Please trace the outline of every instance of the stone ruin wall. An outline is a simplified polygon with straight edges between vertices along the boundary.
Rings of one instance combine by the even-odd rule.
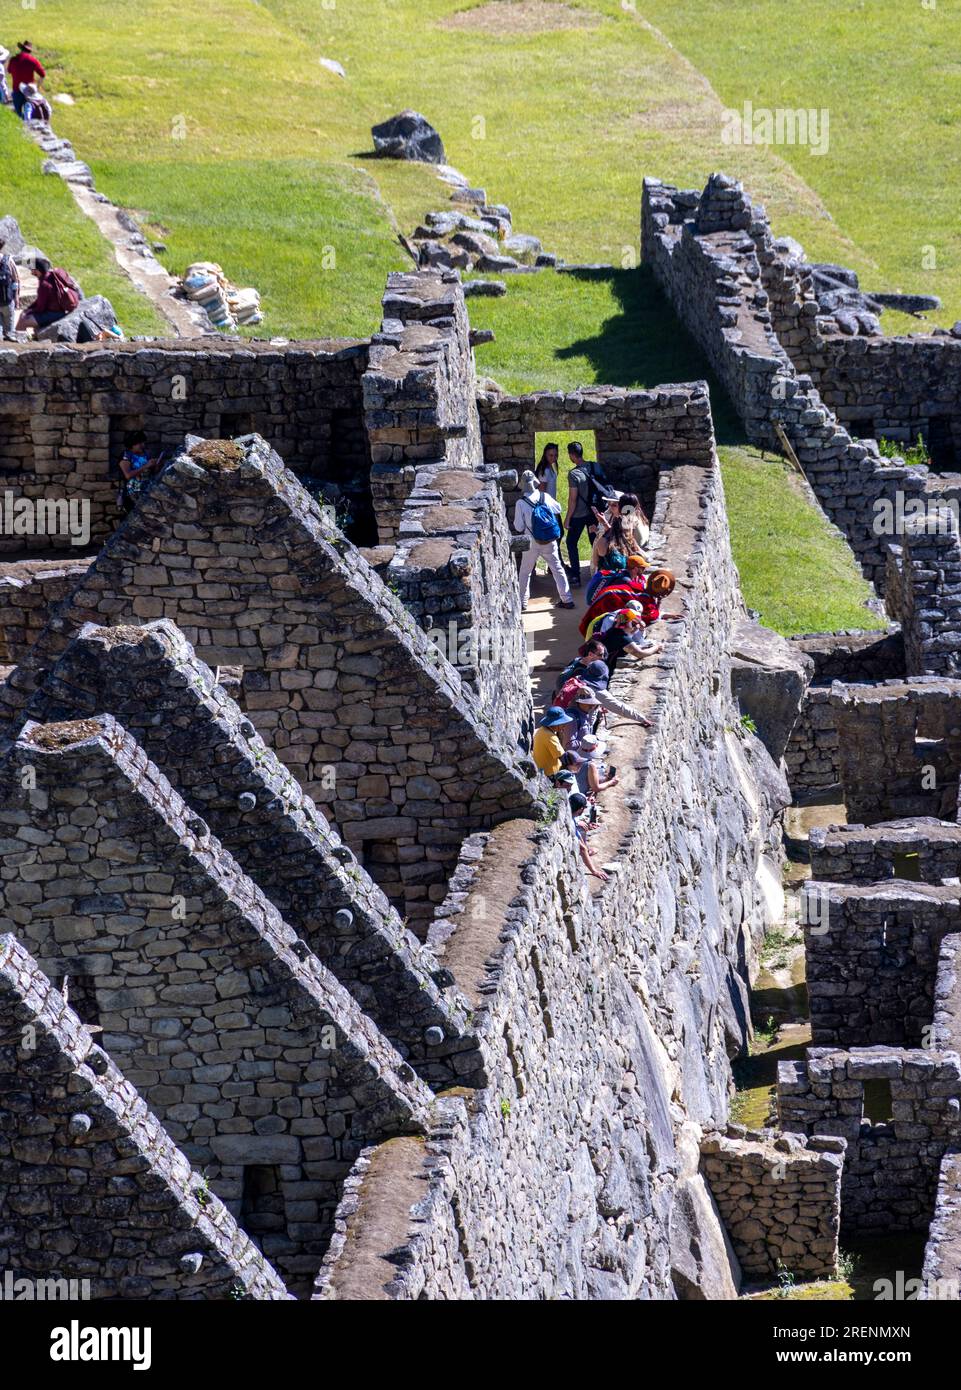
[[[788,791],[760,743],[740,727],[731,697],[728,643],[742,615],[703,383],[614,404],[628,424],[631,404],[644,416],[624,463],[657,482],[654,528],[680,581],[673,602],[686,618],[665,631],[665,652],[635,678],[619,671],[613,686],[653,714],[627,797],[619,873],[590,899],[567,824],[540,818],[517,750],[481,730],[472,684],[438,658],[428,636],[256,439],[231,455],[193,442],[105,549],[3,691],[15,759],[35,719],[131,717],[147,751],[130,751],[140,777],[165,790],[153,816],[198,819],[208,851],[206,902],[225,873],[268,932],[243,911],[237,931],[285,977],[305,972],[324,986],[311,1008],[336,1008],[346,1051],[360,1031],[389,1099],[378,1124],[357,1124],[336,1152],[337,1171],[308,1173],[283,1150],[280,1180],[291,1184],[286,1238],[309,1253],[284,1248],[274,1193],[264,1206],[284,1264],[300,1287],[315,1248],[317,1219],[333,1234],[317,1293],[330,1298],[351,1269],[363,1175],[394,1174],[396,1248],[410,1251],[366,1297],[671,1296],[707,1286],[730,1298],[736,1288],[722,1227],[699,1169],[699,1134],[725,1123],[731,1059],[748,1032],[747,984],[760,931],[778,915],[779,814]],[[350,780],[352,743],[369,733],[350,710],[402,680],[396,713],[375,724],[375,753],[411,722],[411,704],[431,718],[460,721],[457,769],[490,790],[492,769],[507,800],[456,825],[445,812],[443,851],[421,923],[454,921],[433,968],[364,871],[385,879],[376,855],[353,864],[348,848],[380,788],[360,786],[361,776],[417,777],[403,761],[359,768],[350,796],[323,800],[322,778],[303,777],[299,730],[347,724],[348,744],[322,753]],[[136,718],[136,695],[110,663],[152,642],[162,650],[163,675],[150,678],[174,725],[169,737]],[[254,836],[288,836],[324,897],[320,922],[251,844]],[[167,625],[173,620],[211,665],[244,664],[238,712]],[[491,504],[503,482],[486,475],[474,557],[496,553],[504,515]],[[243,994],[223,1001],[259,1067],[266,1063],[259,1029],[285,1026],[252,1013]],[[303,630],[319,600],[360,638],[357,651]],[[217,1106],[206,1094],[179,1101],[155,1082],[155,1100],[178,1135],[203,1121],[177,1108]],[[446,434],[444,461],[427,481],[468,471],[471,431]],[[319,797],[338,830],[313,819],[286,781],[288,768]],[[220,612],[226,585],[250,585],[238,603],[252,618],[239,652],[233,610]],[[476,613],[505,580],[478,560],[469,602]],[[216,1180],[233,1209],[242,1198],[228,1159],[240,1155],[245,1139],[226,1149]],[[332,670],[336,699],[313,707],[297,695]],[[106,1003],[128,1011],[108,1035],[134,1037],[137,1003],[107,994]],[[451,1069],[467,1091],[430,1102],[420,1078],[442,1087]],[[426,413],[437,415],[437,338],[430,344]],[[433,984],[419,1015],[407,1003],[420,973]],[[46,825],[53,810],[33,803],[16,813]],[[399,516],[423,503],[413,474]],[[216,779],[204,779],[202,758],[226,760]],[[281,760],[250,757],[261,735]],[[326,1142],[327,1114],[319,1113],[310,1144]],[[479,742],[477,766],[464,759],[464,736]],[[369,946],[382,964],[375,977],[362,966]],[[95,959],[82,937],[69,960]],[[125,636],[125,624],[147,624],[147,636]],[[45,830],[29,853],[42,863]],[[401,960],[388,960],[383,943],[393,940]],[[187,703],[176,682],[199,687]],[[210,1076],[184,1084],[217,1090]]]
[[[838,787],[841,779],[839,760],[840,743],[830,693],[833,681],[857,683],[897,678],[905,675],[904,641],[900,629],[896,627],[886,633],[849,631],[800,635],[790,638],[791,644],[813,660],[814,666],[811,682],[802,699],[801,708],[785,752],[788,781],[796,798]]]
[[[337,981],[317,961],[126,732],[108,715],[74,725],[28,725],[0,768],[3,844],[0,883],[6,913],[40,967],[58,985],[66,978],[91,1023],[103,1028],[103,1043],[175,1141],[225,1202],[242,1203],[242,1171],[252,1163],[270,1171],[271,1191],[253,1194],[249,1227],[290,1288],[313,1278],[326,1244],[327,1227],[342,1179],[365,1139],[417,1127],[430,1094]]]
[[[380,1298],[675,1297],[674,1266],[689,1268],[692,1237],[706,1252],[691,1282],[731,1284],[722,1230],[698,1169],[700,1129],[723,1125],[727,1115],[729,1066],[748,1029],[746,985],[759,933],[776,914],[777,812],[787,792],[761,745],[738,726],[730,694],[727,642],[741,612],[717,470],[680,465],[663,469],[656,524],[667,539],[665,562],[684,576],[685,623],[670,626],[664,658],[637,674],[632,696],[655,720],[642,748],[636,785],[625,794],[632,815],[618,855],[622,867],[591,901],[574,861],[567,822],[528,828],[505,822],[485,841],[468,842],[431,938],[443,963],[471,962],[472,975],[460,982],[477,1004],[480,1035],[489,1052],[490,1085],[470,1098],[438,1101],[426,1149],[410,1153],[405,1173],[423,1201],[390,1232],[400,1247],[373,1265],[363,1296]],[[365,1254],[363,1204],[379,1197],[377,1153],[366,1153],[347,1188],[316,1297],[357,1297],[356,1270]],[[487,945],[495,952],[478,975]]]
[[[5,1216],[0,1228],[0,1256],[4,1269],[33,1279],[90,1280],[90,1295],[99,1299],[214,1299],[273,1300],[290,1298],[281,1280],[161,1127],[140,1096],[17,940],[9,934],[0,937],[0,1106],[20,1119],[0,1132],[0,1180],[3,1184]]]
[[[253,431],[263,434],[296,473],[330,482],[344,489],[365,539],[376,539],[369,490],[370,454],[363,421],[362,376],[367,366],[367,343],[342,341],[281,345],[206,340],[60,346],[4,344],[0,357],[0,491],[28,498],[69,498],[90,502],[91,544],[103,543],[117,525],[116,485],[108,468],[123,450],[123,435],[131,428],[145,428],[149,444],[173,454],[187,434],[232,438]],[[47,548],[61,550],[69,544],[61,537],[0,534],[0,555]]]
[[[832,1135],[848,1141],[841,1187],[841,1236],[928,1230],[934,1213],[942,1158],[958,1142],[961,1066],[957,1053],[881,1046],[866,1048],[809,1048],[806,1062],[780,1062],[778,1069],[778,1114],[784,1128],[807,1136]],[[884,1121],[865,1120],[865,1086],[881,1082],[890,1093],[890,1117]]]
[[[0,694],[8,716],[14,722],[60,650],[86,621],[111,624],[163,617],[175,622],[211,665],[243,665],[243,707],[263,737],[316,801],[325,806],[386,893],[422,926],[445,893],[446,879],[464,834],[533,807],[533,765],[518,757],[516,745],[495,742],[493,722],[397,598],[328,520],[272,451],[255,437],[240,446],[212,447],[198,441],[172,462],[136,512],[106,546]]]
[[[69,561],[38,560],[14,562],[0,568],[0,666],[13,665],[23,658],[46,624],[52,609],[68,595],[89,566],[89,558]]]
[[[885,543],[872,526],[877,501],[894,503],[896,492],[908,499],[923,497],[928,477],[927,468],[882,463],[870,445],[854,438],[839,424],[808,375],[799,374],[775,331],[771,269],[781,261],[762,208],[754,208],[742,189],[714,175],[703,194],[678,190],[651,178],[644,181],[641,234],[642,254],[679,318],[707,356],[752,442],[779,452],[783,448],[774,425],[783,430],[823,511],[846,537],[864,573],[880,592],[884,585]]]
[[[732,1134],[707,1135],[701,1146],[703,1172],[732,1242],[735,1254],[744,1275],[753,1280],[774,1281],[783,1269],[809,1280],[834,1278],[836,1273],[845,1140],[831,1136],[804,1137],[789,1132],[772,1139],[760,1133],[739,1134],[735,1126]]]

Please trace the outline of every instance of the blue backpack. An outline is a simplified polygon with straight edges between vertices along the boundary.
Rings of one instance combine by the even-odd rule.
[[[546,493],[542,491],[540,495],[540,500],[537,504],[532,506],[531,521],[531,532],[534,540],[540,543],[547,543],[558,540],[561,535],[561,526],[556,512],[547,504]]]

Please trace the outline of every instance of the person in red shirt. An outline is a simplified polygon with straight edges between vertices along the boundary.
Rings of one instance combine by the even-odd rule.
[[[45,69],[33,55],[32,45],[28,40],[17,44],[18,52],[10,58],[7,67],[11,79],[13,105],[16,114],[22,118],[25,99],[20,91],[21,85],[40,81],[46,77]]]
[[[39,330],[59,321],[76,308],[82,297],[79,286],[63,268],[53,268],[47,258],[38,256],[34,262],[38,277],[38,286],[34,303],[21,314],[17,327],[20,332],[29,329]]]

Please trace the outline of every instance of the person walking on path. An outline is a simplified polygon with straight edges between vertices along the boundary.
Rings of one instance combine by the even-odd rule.
[[[533,472],[527,469],[521,477],[521,496],[515,506],[513,524],[515,532],[531,537],[531,544],[521,557],[519,582],[522,611],[526,611],[529,595],[531,577],[538,559],[545,559],[556,586],[559,606],[566,609],[574,608],[567,576],[559,553],[559,543],[562,533],[560,504],[544,489],[539,489]]]
[[[571,587],[579,589],[581,585],[580,560],[578,549],[581,536],[586,529],[593,546],[598,526],[594,510],[606,508],[615,496],[596,461],[583,459],[583,445],[575,441],[567,445],[571,468],[568,477],[568,503],[564,526],[567,532],[567,546]]]
[[[18,52],[10,58],[7,64],[12,92],[12,100],[15,113],[22,118],[25,99],[21,91],[21,86],[41,82],[46,76],[46,71],[34,54],[30,41],[24,41],[17,44]]]

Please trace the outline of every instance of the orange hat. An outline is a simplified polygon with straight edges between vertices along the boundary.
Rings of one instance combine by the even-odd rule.
[[[627,556],[627,569],[636,571],[648,568],[649,563],[646,557],[641,553],[635,553]]]
[[[615,626],[621,628],[625,627],[628,623],[637,623],[641,621],[638,613],[634,610],[630,608],[624,608],[617,613],[615,619]]]
[[[647,579],[647,592],[659,598],[669,595],[675,588],[675,577],[668,569],[656,569],[651,572]]]

